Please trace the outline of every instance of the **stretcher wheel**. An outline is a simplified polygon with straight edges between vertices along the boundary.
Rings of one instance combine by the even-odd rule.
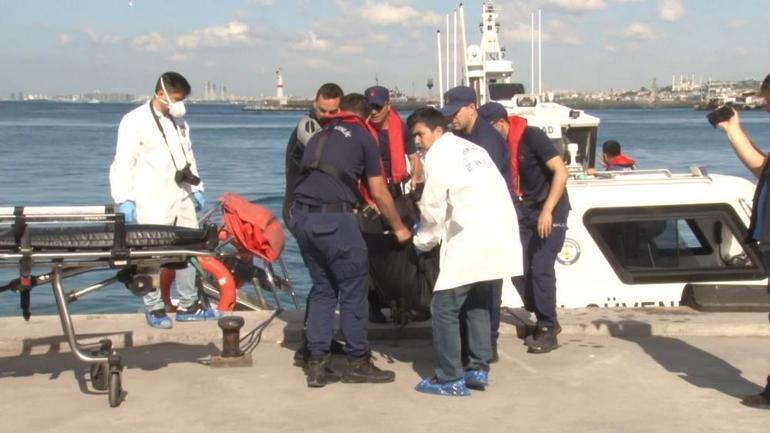
[[[106,363],[99,363],[90,365],[90,378],[92,385],[94,389],[99,391],[103,391],[107,390],[108,386],[108,367]]]
[[[109,401],[110,407],[117,407],[120,405],[122,396],[121,375],[120,371],[111,371],[109,374]]]

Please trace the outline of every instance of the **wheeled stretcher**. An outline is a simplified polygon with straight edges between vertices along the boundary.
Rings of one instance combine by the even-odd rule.
[[[0,292],[10,291],[19,292],[21,310],[25,319],[30,319],[30,292],[33,287],[47,283],[51,284],[64,334],[73,353],[78,359],[90,365],[91,382],[96,390],[107,390],[111,407],[119,406],[121,399],[121,360],[109,339],[101,340],[98,348],[89,348],[78,344],[68,305],[86,295],[114,283],[121,282],[136,295],[141,296],[158,287],[160,269],[164,267],[185,267],[189,256],[212,256],[218,243],[217,226],[208,223],[199,229],[154,225],[126,225],[123,214],[115,213],[111,205],[98,207],[0,207],[0,268],[18,268],[20,276],[0,287]],[[65,279],[92,271],[114,269],[116,275],[85,287],[66,292],[62,284]],[[35,273],[46,268],[45,273]]]

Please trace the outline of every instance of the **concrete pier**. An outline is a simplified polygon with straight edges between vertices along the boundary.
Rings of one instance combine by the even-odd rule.
[[[88,379],[88,369],[70,354],[57,316],[34,316],[29,323],[20,318],[0,318],[0,432],[203,432],[270,431],[387,432],[606,431],[643,432],[658,431],[739,432],[768,432],[770,411],[747,408],[738,403],[742,396],[759,392],[770,372],[770,326],[766,313],[702,313],[684,308],[659,309],[604,309],[560,310],[562,329],[559,350],[543,355],[528,354],[522,340],[530,315],[520,310],[504,312],[499,363],[493,365],[488,389],[466,398],[435,397],[418,393],[412,389],[421,378],[433,374],[429,323],[416,323],[399,329],[393,325],[373,326],[370,333],[377,365],[396,371],[396,383],[381,385],[332,384],[320,389],[307,389],[301,368],[292,365],[293,351],[298,347],[303,312],[285,311],[267,326],[252,353],[253,365],[247,368],[210,368],[205,362],[219,353],[222,337],[215,321],[200,323],[175,323],[172,330],[149,329],[142,315],[73,316],[76,330],[82,340],[95,342],[108,335],[120,349],[125,365],[123,373],[124,402],[119,408],[109,408],[105,392],[94,391]],[[245,312],[244,337],[269,316],[269,312]],[[334,357],[333,366],[342,369],[345,357]]]

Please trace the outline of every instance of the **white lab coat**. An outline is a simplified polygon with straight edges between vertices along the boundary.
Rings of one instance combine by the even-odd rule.
[[[422,198],[418,203],[421,213],[420,227],[413,240],[416,247],[424,252],[441,242],[440,269],[434,291],[445,290],[478,282],[506,278],[523,274],[523,259],[517,219],[509,191],[502,176],[484,149],[451,133],[446,133],[435,141],[425,156],[424,170],[426,181]]]
[[[174,119],[175,125],[169,118],[156,112],[168,142],[164,139],[153,117],[149,103],[144,103],[124,116],[119,125],[115,157],[110,169],[109,178],[112,198],[116,204],[129,200],[135,201],[137,224],[150,224],[173,225],[194,228],[198,227],[192,196],[193,191],[203,191],[203,182],[195,186],[186,183],[178,184],[174,179],[176,171],[184,168],[186,161],[190,163],[192,172],[197,176],[198,172],[190,141],[189,127],[183,119]]]

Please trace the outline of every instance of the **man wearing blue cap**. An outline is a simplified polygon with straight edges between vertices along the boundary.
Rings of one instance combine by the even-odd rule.
[[[480,120],[477,110],[477,96],[475,91],[467,86],[458,86],[448,90],[444,96],[445,104],[440,111],[450,122],[455,134],[485,149],[503,177],[508,188],[511,198],[516,198],[512,186],[510,155],[506,142],[494,128],[486,121]],[[502,280],[490,282],[492,297],[489,301],[492,345],[492,362],[498,361],[497,347],[497,340],[499,335],[500,309],[502,294]]]
[[[484,123],[491,123],[501,137],[507,138],[509,149],[516,155],[512,169],[518,179],[515,186],[520,192],[521,199],[517,208],[520,236],[524,252],[524,273],[523,284],[516,284],[527,309],[535,312],[537,324],[534,334],[524,339],[530,353],[546,353],[558,348],[557,335],[560,331],[556,310],[556,281],[554,268],[556,256],[561,249],[565,239],[570,206],[566,188],[568,172],[560,153],[541,129],[527,125],[525,119],[517,116],[509,116],[505,108],[497,102],[488,102],[479,108],[478,113]]]

